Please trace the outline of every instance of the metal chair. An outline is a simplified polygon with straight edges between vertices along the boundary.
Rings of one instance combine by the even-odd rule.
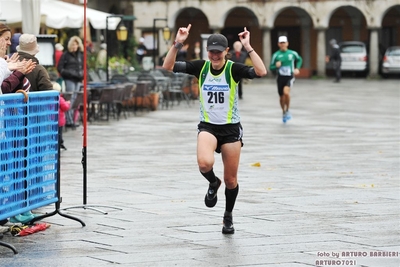
[[[84,103],[83,99],[84,93],[83,91],[78,91],[77,93],[76,91],[76,96],[73,102],[70,107],[70,110],[79,110],[79,121],[82,121],[81,107]]]
[[[114,115],[115,108],[114,105],[114,96],[116,93],[117,89],[114,87],[105,87],[107,88],[102,88],[100,92],[100,96],[98,100],[93,100],[91,101],[92,107],[92,111],[94,119],[97,120],[101,119],[104,115],[106,116],[105,120],[109,121],[110,112],[112,111]]]
[[[191,79],[190,75],[182,73],[175,73],[173,79],[171,80],[171,84],[169,90],[168,90],[170,102],[171,102],[171,106],[173,106],[175,101],[176,101],[178,105],[179,105],[182,100],[186,100],[187,104],[190,105],[191,93]]]
[[[118,121],[121,114],[122,112],[126,120],[127,116],[127,112],[128,106],[127,102],[131,97],[132,93],[133,83],[124,83],[122,84],[118,84],[114,95],[114,102],[113,100],[117,113],[117,119]]]
[[[148,101],[150,94],[150,88],[151,82],[147,81],[138,81],[136,85],[136,87],[133,93],[133,100],[134,98],[133,105],[133,110],[135,115],[136,115],[136,111],[139,110],[147,109],[147,111],[151,110],[149,108]]]
[[[127,76],[120,74],[116,74],[111,77],[110,82],[115,84],[116,83],[123,83],[130,82],[130,81]]]

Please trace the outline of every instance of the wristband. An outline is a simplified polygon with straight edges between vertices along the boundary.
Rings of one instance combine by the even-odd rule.
[[[255,50],[253,49],[250,51],[248,51],[248,55],[249,54]]]
[[[183,43],[180,43],[175,40],[173,43],[173,46],[178,50],[179,50],[183,47]]]

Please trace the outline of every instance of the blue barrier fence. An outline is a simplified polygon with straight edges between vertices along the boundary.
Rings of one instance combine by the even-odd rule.
[[[58,201],[56,192],[58,151],[58,110],[59,92],[51,92],[39,92],[29,94],[29,101],[25,104],[23,94],[8,94],[0,96],[0,205],[0,220],[5,219]]]
[[[35,92],[29,93],[28,101],[24,103],[24,95],[19,93],[0,95],[0,221],[16,215],[54,203],[58,203],[56,207],[58,214],[59,202],[59,134],[58,119],[59,93],[55,91]],[[12,246],[0,243],[14,250]]]

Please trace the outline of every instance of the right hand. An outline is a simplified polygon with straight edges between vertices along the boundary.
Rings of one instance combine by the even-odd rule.
[[[15,61],[9,61],[8,64],[8,68],[11,70],[16,70],[24,74],[25,75],[33,71],[33,70],[36,66],[36,62],[34,62],[30,59],[31,60]]]
[[[179,28],[177,33],[176,38],[175,40],[180,43],[184,43],[187,38],[189,34],[189,32],[191,28],[191,24],[190,24],[186,27],[181,27]]]
[[[281,61],[277,61],[275,65],[276,65],[277,68],[280,68],[281,66]]]

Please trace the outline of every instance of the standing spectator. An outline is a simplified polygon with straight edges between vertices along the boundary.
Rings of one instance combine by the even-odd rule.
[[[39,51],[39,47],[37,43],[37,39],[35,35],[25,33],[20,36],[19,43],[17,47],[18,55],[20,60],[31,60],[36,63],[36,66],[32,72],[25,75],[31,83],[30,91],[37,91],[52,90],[52,84],[48,73],[46,69],[41,65],[40,65],[38,60],[35,56]]]
[[[234,62],[238,62],[244,64],[246,60],[247,56],[247,53],[242,49],[243,47],[242,43],[240,41],[236,41],[233,45],[233,51],[231,51],[231,60]],[[238,84],[238,91],[239,99],[242,99],[243,95],[243,91],[242,87],[243,80],[241,79]]]
[[[17,33],[13,34],[13,35],[11,39],[11,44],[10,46],[9,55],[7,56],[11,57],[12,55],[13,54],[18,51],[16,49],[19,44],[19,39],[21,35],[21,33]]]
[[[176,61],[186,61],[187,59],[187,54],[189,46],[189,44],[185,44],[178,52],[176,57]]]
[[[6,47],[6,50],[10,45],[11,47],[11,30],[6,24],[2,23],[0,23],[0,37],[4,39]],[[6,51],[1,51],[2,54],[5,54],[1,57],[6,58],[7,58]]]
[[[36,63],[29,60],[18,61],[18,55],[15,53],[9,57],[6,54],[7,49],[12,43],[10,42],[11,32],[10,28],[4,24],[0,23],[0,63],[4,67],[0,69],[0,73],[1,87],[0,94],[12,93],[20,89],[27,91],[29,91],[31,86],[28,79],[25,76],[26,74],[31,72],[35,67]]]
[[[14,92],[19,89],[22,89],[28,92],[30,87],[29,81],[25,78],[23,74],[32,71],[36,64],[29,60],[18,61],[17,59],[18,55],[14,53],[9,59],[7,56],[7,61],[5,60],[7,47],[11,45],[9,38],[11,35],[10,29],[6,26],[4,24],[0,24],[0,79],[1,83],[0,94],[5,93],[10,93]],[[30,211],[28,211],[21,214],[19,214],[10,218],[10,222],[15,223],[25,223],[30,221],[37,216]],[[8,220],[0,220],[0,225],[4,225]],[[12,75],[19,71],[18,78]],[[22,122],[20,122],[14,121],[13,124],[18,124]],[[8,91],[4,91],[6,86]],[[23,77],[22,81],[19,77]],[[11,146],[15,146],[15,144],[11,144]],[[11,157],[9,160],[13,160]]]
[[[192,56],[192,60],[196,60],[201,59],[201,46],[199,41],[196,41],[194,47],[194,52]]]
[[[136,57],[139,64],[142,65],[143,58],[147,53],[147,48],[144,44],[145,39],[142,36],[139,40],[139,44],[136,51]]]
[[[299,70],[302,64],[302,58],[296,51],[288,49],[289,42],[286,36],[280,36],[278,39],[278,45],[280,49],[273,54],[272,59],[270,64],[270,68],[273,72],[277,70],[277,81],[278,93],[280,97],[280,103],[283,113],[282,121],[285,123],[292,118],[291,114],[289,110],[290,102],[290,90],[293,85],[295,78],[293,77],[301,72]]]
[[[84,48],[81,40],[78,36],[74,36],[70,38],[68,44],[67,51],[64,52],[61,58],[57,68],[65,83],[65,88],[66,92],[72,92],[71,103],[73,103],[76,97],[76,93],[80,90],[82,84],[82,80],[84,75],[83,68],[84,68],[83,55]],[[78,116],[75,114],[79,114],[79,110],[70,110],[66,112],[66,127],[70,127],[74,128],[80,125],[77,122]]]
[[[334,82],[339,83],[341,78],[341,58],[339,45],[338,45],[336,40],[335,39],[331,39],[329,43],[330,43],[332,49],[330,54],[331,55],[326,57],[326,62],[331,62],[335,73],[335,78]]]
[[[64,50],[64,46],[60,43],[56,43],[55,46],[55,67],[57,68],[59,62],[61,57],[63,54]],[[51,78],[52,82],[53,81],[55,80],[63,89],[64,84],[63,79],[58,71],[57,72],[57,77]]]
[[[107,66],[106,67],[107,63],[107,45],[106,43],[102,43],[100,46],[100,50],[97,55],[96,64],[96,68],[99,69],[103,69],[105,70]]]
[[[60,59],[63,54],[64,48],[62,44],[60,43],[56,43],[55,46],[55,67],[57,67]]]
[[[93,53],[93,44],[90,40],[86,40],[86,50],[88,54],[88,55],[92,53]]]
[[[66,123],[66,119],[65,112],[69,110],[70,108],[70,101],[66,101],[63,96],[61,92],[61,87],[58,83],[54,82],[53,85],[53,89],[59,92],[60,92],[59,103],[59,144],[61,149],[67,150],[67,149],[64,144],[63,133],[63,127],[64,127]]]

